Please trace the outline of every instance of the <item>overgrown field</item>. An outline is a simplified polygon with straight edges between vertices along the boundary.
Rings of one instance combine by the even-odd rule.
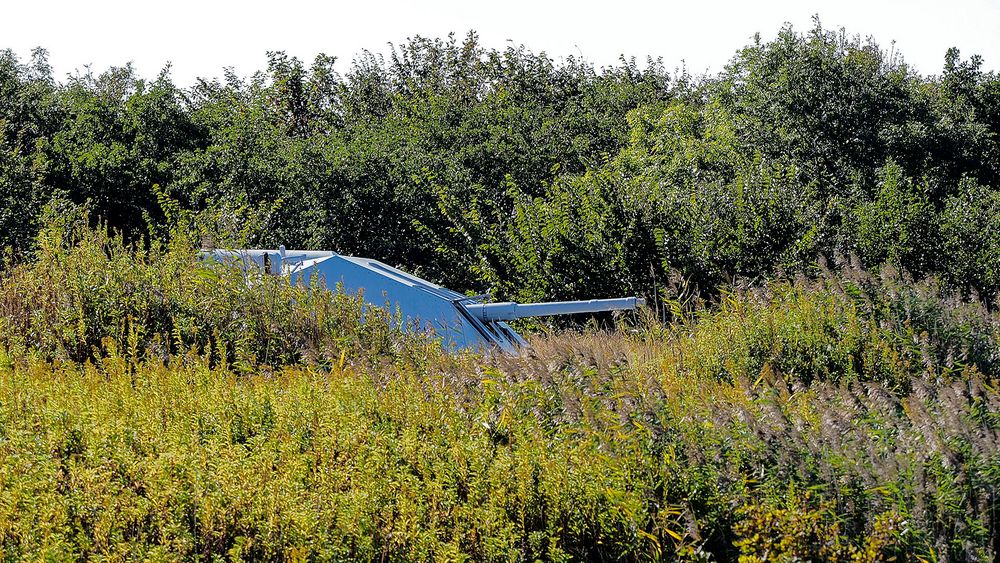
[[[888,268],[876,275],[844,264],[809,279],[777,280],[761,287],[732,287],[709,306],[675,302],[672,323],[634,318],[616,331],[536,336],[532,353],[516,358],[444,354],[436,343],[395,333],[370,313],[360,325],[357,299],[201,264],[188,237],[136,249],[65,213],[41,233],[35,261],[10,268],[0,284],[0,543],[3,559],[153,559],[426,560],[604,560],[689,559],[990,560],[1000,551],[997,487],[1000,482],[1000,318],[980,303],[952,299],[931,282],[915,282]]]
[[[476,36],[409,39],[383,56],[363,52],[342,76],[326,54],[309,64],[275,51],[263,72],[177,87],[166,69],[153,81],[128,66],[57,80],[41,48],[27,61],[0,49],[0,498],[0,559],[579,560],[993,560],[1000,554],[997,489],[1000,476],[1000,77],[979,57],[948,50],[939,74],[923,75],[870,40],[821,27],[782,31],[743,47],[716,75],[698,77],[627,59],[607,69],[518,47],[487,49]],[[212,266],[196,259],[200,246],[275,247],[280,244],[376,258],[463,291],[522,301],[640,295],[655,305],[651,312],[592,323],[579,332],[534,330],[532,351],[517,358],[447,354],[426,337],[396,333],[388,312],[364,311],[359,298]]]

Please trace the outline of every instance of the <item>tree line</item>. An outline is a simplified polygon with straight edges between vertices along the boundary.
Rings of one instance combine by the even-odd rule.
[[[940,74],[922,75],[872,41],[817,24],[805,33],[786,26],[770,42],[755,38],[713,76],[666,70],[660,61],[626,59],[603,69],[572,57],[557,61],[523,47],[488,49],[475,36],[411,39],[382,56],[364,51],[341,75],[332,56],[320,55],[310,65],[280,52],[269,53],[267,69],[245,78],[227,70],[225,77],[179,88],[166,69],[150,81],[128,65],[97,74],[87,71],[57,81],[42,49],[23,62],[11,51],[0,52],[0,243],[17,255],[29,254],[46,205],[55,200],[83,204],[131,241],[154,239],[177,210],[205,211],[223,228],[243,229],[250,245],[323,248],[381,259],[459,289],[518,299],[565,299],[635,293],[650,296],[680,283],[709,292],[737,278],[757,279],[815,269],[823,257],[855,257],[869,268],[888,262],[917,276],[934,276],[960,292],[996,295],[1000,282],[1000,76],[982,69],[982,58],[948,50]]]

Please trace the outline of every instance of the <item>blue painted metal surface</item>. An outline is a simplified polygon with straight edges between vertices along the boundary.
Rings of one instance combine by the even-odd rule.
[[[505,321],[528,317],[634,309],[645,304],[641,298],[606,299],[600,300],[521,304],[511,302],[487,303],[484,296],[470,297],[432,283],[376,260],[345,256],[329,251],[286,250],[282,247],[276,250],[224,250],[204,251],[203,256],[245,269],[257,269],[270,274],[287,276],[291,283],[302,284],[318,283],[330,288],[341,288],[348,293],[361,293],[367,303],[399,313],[405,330],[429,331],[440,338],[444,347],[483,350],[495,348],[514,354],[527,343]]]

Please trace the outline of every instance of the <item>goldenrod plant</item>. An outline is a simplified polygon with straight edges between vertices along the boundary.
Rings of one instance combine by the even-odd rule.
[[[168,240],[139,244],[88,225],[86,216],[64,209],[42,229],[33,259],[10,267],[0,281],[0,551],[4,559],[463,560],[989,560],[998,553],[997,519],[1000,454],[999,317],[982,303],[956,299],[932,281],[914,281],[892,268],[873,274],[845,262],[812,277],[728,287],[719,299],[683,308],[666,324],[652,317],[608,331],[591,329],[536,336],[524,356],[449,354],[429,338],[394,331],[386,318],[361,313],[358,299],[320,287],[302,288],[198,260],[197,228],[178,228]]]

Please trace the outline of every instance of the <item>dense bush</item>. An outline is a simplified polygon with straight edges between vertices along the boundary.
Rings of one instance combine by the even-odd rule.
[[[944,380],[964,377],[971,366],[990,375],[1000,373],[1000,324],[981,302],[967,303],[943,293],[935,281],[916,282],[888,267],[875,277],[853,266],[832,274],[828,272],[817,280],[773,281],[761,289],[739,288],[724,292],[718,305],[697,318],[684,332],[690,335],[680,340],[674,362],[680,372],[725,379],[779,378],[791,383],[821,380],[834,383],[857,381],[875,382],[894,391],[907,392],[915,375]]]
[[[204,358],[211,365],[231,365],[238,371],[247,371],[261,364],[275,366],[295,363],[305,358],[322,363],[362,350],[390,357],[406,346],[406,339],[394,335],[387,312],[375,308],[363,315],[368,322],[359,325],[364,305],[359,296],[292,286],[277,277],[247,272],[214,262],[197,260],[198,230],[181,222],[167,242],[125,243],[120,235],[110,235],[106,226],[91,229],[86,212],[72,206],[52,207],[47,223],[38,236],[34,260],[13,267],[0,285],[0,336],[8,354],[28,353],[41,359],[80,362],[118,355],[133,363],[157,358],[163,361],[189,354]]]

